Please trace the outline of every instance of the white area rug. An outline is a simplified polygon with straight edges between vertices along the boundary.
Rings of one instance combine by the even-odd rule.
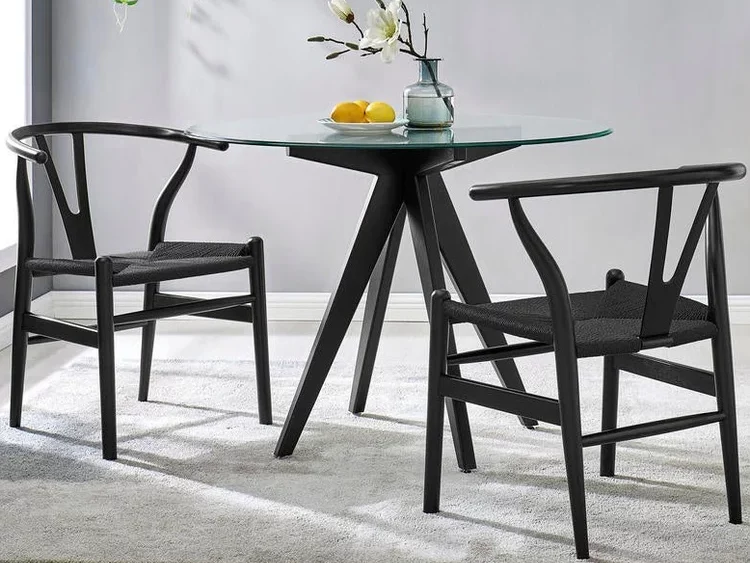
[[[418,366],[387,366],[376,369],[366,416],[354,417],[346,411],[353,367],[336,364],[293,457],[274,460],[272,451],[303,367],[301,363],[277,363],[272,366],[276,426],[258,426],[252,362],[156,362],[150,404],[137,403],[137,366],[134,362],[118,364],[120,458],[116,463],[100,460],[96,357],[88,352],[27,392],[23,431],[7,428],[7,404],[0,413],[0,559],[15,561],[197,562],[296,561],[302,562],[491,561],[574,561],[572,534],[558,429],[546,425],[535,431],[522,430],[514,417],[470,407],[479,470],[467,475],[458,472],[446,434],[442,514],[425,516],[421,511],[425,374]],[[617,479],[598,477],[598,449],[586,449],[587,495],[592,558],[601,561],[729,562],[750,560],[750,526],[728,524],[717,425],[619,446]],[[621,418],[623,424],[652,419],[663,409],[674,415],[713,409],[713,400],[623,374]],[[739,373],[738,388],[744,501],[750,507],[750,373]],[[585,431],[595,431],[599,425],[600,361],[583,362],[581,372]],[[549,358],[519,361],[530,390],[551,395],[554,379]],[[469,371],[472,376],[490,381],[493,376],[482,368]]]

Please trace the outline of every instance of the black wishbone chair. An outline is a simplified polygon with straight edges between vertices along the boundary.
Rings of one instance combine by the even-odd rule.
[[[717,193],[719,182],[741,179],[747,173],[743,164],[720,164],[669,170],[475,186],[470,196],[477,201],[507,199],[516,230],[543,283],[547,297],[474,305],[452,301],[446,290],[435,291],[432,296],[424,502],[424,511],[431,514],[439,510],[444,407],[446,397],[561,426],[577,557],[585,560],[589,554],[584,487],[582,447],[601,446],[600,475],[614,476],[616,443],[719,422],[730,523],[742,523],[734,386],[721,215]],[[524,213],[520,198],[604,192],[658,188],[655,231],[648,285],[625,281],[622,271],[612,270],[606,275],[606,291],[569,293],[561,271]],[[717,398],[716,411],[617,428],[617,414],[619,371],[626,371]],[[553,399],[448,375],[446,366],[505,359],[554,352],[559,398]],[[707,186],[672,279],[663,280],[674,187],[703,184]],[[577,358],[603,356],[604,360],[602,431],[584,436],[581,431]],[[447,355],[449,325],[457,323],[484,325],[529,340],[523,343]],[[676,346],[709,338],[712,344],[714,372],[638,354],[641,350]],[[708,306],[679,296],[705,223]]]
[[[27,345],[55,340],[62,340],[98,349],[103,457],[108,460],[117,458],[115,387],[114,332],[142,327],[141,369],[138,400],[147,400],[157,320],[182,315],[194,315],[253,324],[259,416],[260,424],[272,424],[265,290],[263,241],[253,237],[247,244],[165,241],[166,224],[171,207],[193,164],[198,146],[223,151],[229,147],[226,143],[193,138],[178,130],[149,126],[113,123],[50,123],[23,127],[11,132],[6,145],[18,156],[17,189],[19,228],[12,349],[10,427],[20,427]],[[86,169],[84,138],[90,135],[112,135],[147,138],[187,144],[186,154],[157,200],[152,216],[148,251],[108,255],[97,255],[92,225]],[[30,312],[32,277],[62,274],[95,277],[97,325],[86,326],[40,316]],[[27,161],[44,166],[64,226],[72,257],[68,259],[35,257],[34,248],[34,209],[29,184]],[[251,292],[245,295],[205,300],[160,292],[159,282],[249,269]],[[72,142],[78,213],[71,211],[48,145],[49,137],[70,135]],[[113,288],[145,284],[144,311],[114,315]],[[28,143],[28,138],[36,141],[36,148]]]

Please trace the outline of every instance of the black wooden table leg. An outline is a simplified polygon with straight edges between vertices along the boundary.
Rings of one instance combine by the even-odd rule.
[[[292,453],[302,432],[362,296],[378,259],[404,202],[401,184],[392,175],[381,175],[372,188],[366,208],[362,216],[337,288],[332,295],[318,332],[310,355],[276,446],[275,453],[276,457],[288,455]]]
[[[406,217],[406,210],[403,206],[392,229],[387,243],[381,254],[369,283],[362,328],[349,407],[350,412],[358,414],[364,411],[381,334],[388,300],[389,296]]]
[[[445,289],[445,283],[437,233],[430,194],[430,188],[425,177],[419,176],[412,183],[412,189],[405,188],[405,199],[410,222],[413,240],[424,295],[429,310],[432,292],[436,289]],[[476,464],[468,416],[465,403],[449,399],[446,403],[459,468],[467,472],[476,468]],[[456,353],[455,339],[452,328],[449,333],[448,354]],[[450,374],[460,378],[459,366],[452,366],[448,368]]]
[[[466,237],[441,175],[433,174],[427,178],[434,212],[437,229],[440,234],[440,249],[448,272],[453,284],[465,303],[474,304],[490,302],[490,298]],[[493,363],[496,372],[503,385],[514,390],[524,391],[524,386],[514,361],[504,360]],[[483,345],[488,347],[504,345],[508,342],[502,332],[477,326],[476,331]],[[519,417],[524,426],[531,428],[538,424],[536,420]]]

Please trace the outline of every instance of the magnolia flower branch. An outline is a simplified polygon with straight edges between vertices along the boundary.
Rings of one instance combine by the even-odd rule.
[[[346,46],[346,50],[334,52],[326,56],[326,60],[331,60],[336,58],[341,55],[345,54],[352,51],[361,51],[360,56],[365,57],[382,53],[382,49],[370,47],[361,48],[357,43],[347,42],[324,36],[315,36],[308,38],[307,42],[327,42],[339,45]],[[408,49],[400,47],[399,52],[412,55],[419,59],[422,59],[426,58],[424,54],[417,53],[412,46],[405,43],[403,43],[411,48]]]
[[[340,19],[346,23],[354,26],[360,34],[360,43],[342,41],[328,36],[315,36],[308,38],[308,42],[329,42],[347,47],[347,49],[333,52],[326,56],[326,60],[332,60],[351,51],[361,51],[360,55],[364,57],[380,53],[385,62],[391,62],[396,51],[414,56],[419,59],[427,58],[427,47],[429,30],[427,24],[426,14],[423,14],[424,40],[424,49],[422,53],[417,52],[414,43],[411,16],[406,4],[398,0],[393,1],[387,7],[383,0],[375,0],[380,10],[371,10],[368,14],[368,21],[370,25],[364,32],[357,22],[353,11],[346,0],[330,0],[328,4],[331,11]],[[406,29],[406,38],[401,33],[402,23]],[[403,10],[404,19],[402,22],[400,14]],[[396,49],[396,43],[403,46]]]

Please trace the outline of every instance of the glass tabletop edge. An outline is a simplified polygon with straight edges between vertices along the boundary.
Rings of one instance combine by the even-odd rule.
[[[590,140],[608,136],[615,132],[612,127],[589,133],[525,140],[481,141],[462,143],[451,142],[447,143],[404,144],[364,145],[352,145],[317,142],[302,142],[298,143],[280,140],[273,140],[265,141],[208,134],[194,131],[194,125],[184,130],[185,135],[190,138],[209,140],[217,140],[237,145],[276,147],[285,148],[322,148],[360,150],[405,150],[426,149],[488,147],[513,147]]]

